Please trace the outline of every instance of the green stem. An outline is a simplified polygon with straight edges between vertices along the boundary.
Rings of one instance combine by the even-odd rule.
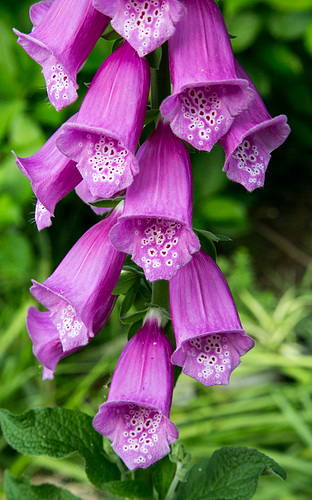
[[[164,308],[166,311],[170,312],[169,294],[169,281],[165,280],[158,280],[160,281],[153,282],[152,285],[152,304],[157,305],[160,307]]]
[[[173,497],[177,486],[180,480],[179,477],[179,471],[183,468],[183,464],[182,463],[178,463],[176,469],[175,475],[170,486],[168,491],[164,500],[172,500]]]
[[[151,105],[152,109],[158,109],[161,103],[171,92],[171,84],[169,67],[168,48],[168,42],[162,45],[162,57],[159,65],[159,69],[151,68]]]
[[[171,92],[171,84],[169,67],[168,48],[168,42],[162,45],[162,57],[159,65],[159,69],[151,68],[151,105],[152,109],[158,109],[161,103]],[[170,312],[169,297],[169,282],[164,280],[160,280],[152,283],[152,303],[161,307]]]

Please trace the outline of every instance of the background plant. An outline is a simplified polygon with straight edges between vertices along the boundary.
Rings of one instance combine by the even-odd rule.
[[[194,170],[194,226],[225,234],[234,241],[217,243],[218,260],[230,284],[246,331],[257,339],[257,348],[244,358],[238,374],[234,373],[229,387],[205,389],[182,375],[175,390],[172,418],[179,427],[181,440],[194,461],[210,454],[219,446],[240,445],[259,448],[288,470],[288,480],[284,483],[275,479],[261,479],[255,499],[311,498],[311,365],[311,272],[308,267],[311,260],[310,214],[311,210],[311,171],[310,167],[312,98],[311,91],[312,19],[310,0],[300,0],[295,3],[284,0],[272,0],[257,2],[250,0],[220,1],[229,31],[238,37],[232,39],[233,48],[254,80],[272,116],[282,111],[288,115],[292,133],[286,143],[274,153],[267,173],[265,189],[249,194],[240,186],[228,182],[221,171],[223,159],[222,149],[216,146],[211,154],[195,153],[191,154]],[[117,311],[112,317],[101,339],[97,339],[88,348],[63,361],[57,369],[57,382],[40,382],[41,370],[31,351],[31,344],[25,329],[25,312],[31,301],[28,290],[31,276],[42,281],[53,270],[77,239],[97,220],[88,207],[83,205],[71,194],[58,205],[53,227],[38,234],[28,222],[33,218],[34,200],[29,183],[17,169],[10,151],[27,156],[37,151],[47,137],[80,105],[84,93],[98,66],[98,58],[103,59],[110,51],[110,43],[100,40],[79,76],[80,94],[78,102],[68,111],[55,112],[45,100],[44,81],[39,68],[17,45],[10,26],[28,32],[28,2],[18,1],[11,5],[1,6],[0,111],[1,115],[0,214],[1,238],[0,263],[1,310],[0,325],[2,329],[0,349],[1,363],[1,405],[16,414],[33,407],[60,406],[94,415],[103,397],[103,386],[109,381],[120,351],[126,341],[127,325],[120,327]],[[1,468],[9,468],[14,475],[26,472],[40,483],[42,479],[66,485],[82,497],[84,484],[77,488],[76,481],[87,483],[77,456],[58,461],[45,456],[31,458],[15,453],[1,436]],[[86,489],[86,499],[97,494]]]

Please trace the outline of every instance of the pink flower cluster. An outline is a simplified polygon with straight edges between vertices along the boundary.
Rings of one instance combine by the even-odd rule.
[[[229,178],[240,183],[250,191],[262,185],[271,152],[285,140],[289,132],[285,116],[271,118],[249,76],[234,58],[228,33],[220,10],[214,0],[44,0],[31,6],[30,13],[33,29],[30,34],[16,33],[20,44],[31,57],[41,65],[50,101],[58,111],[76,100],[77,92],[76,75],[109,23],[125,39],[101,65],[95,75],[78,112],[60,127],[36,154],[28,158],[16,157],[17,166],[29,178],[37,199],[36,223],[39,230],[50,225],[56,203],[73,189],[86,203],[125,195],[125,200],[81,237],[50,277],[43,284],[33,281],[32,294],[48,311],[42,312],[32,305],[28,310],[27,327],[33,343],[33,352],[44,367],[43,379],[51,379],[58,361],[86,344],[99,333],[108,320],[117,298],[113,293],[127,254],[143,269],[147,281],[169,280],[171,314],[176,343],[175,351],[164,332],[163,315],[153,306],[146,315],[142,328],[127,344],[120,357],[112,381],[108,398],[94,419],[95,428],[110,439],[114,449],[130,469],[145,468],[169,452],[169,445],[177,439],[178,431],[169,418],[173,388],[174,364],[183,367],[183,372],[207,386],[228,383],[230,374],[254,343],[242,328],[230,290],[217,264],[200,249],[200,243],[192,228],[192,168],[185,140],[199,150],[210,151],[219,140],[226,153],[224,170]],[[168,40],[172,92],[161,104],[155,130],[135,152],[143,129],[150,88],[150,67],[145,56]]]

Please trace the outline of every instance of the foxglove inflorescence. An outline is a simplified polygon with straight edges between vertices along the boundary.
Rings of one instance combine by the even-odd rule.
[[[30,181],[37,200],[35,216],[38,231],[50,225],[56,204],[72,190],[99,215],[104,217],[81,237],[50,276],[42,284],[34,281],[30,292],[47,310],[42,311],[33,306],[28,309],[27,328],[33,344],[33,353],[44,367],[43,379],[52,379],[58,361],[89,343],[107,323],[117,299],[115,288],[128,253],[134,263],[130,268],[145,291],[146,309],[142,312],[143,324],[125,346],[114,372],[107,401],[103,403],[94,419],[94,428],[112,441],[112,447],[130,469],[145,468],[166,455],[179,433],[169,418],[174,380],[174,365],[182,366],[183,372],[206,386],[229,383],[229,375],[255,343],[242,328],[228,284],[214,260],[200,249],[200,242],[192,227],[193,199],[192,166],[186,141],[198,150],[210,151],[219,140],[225,151],[224,170],[229,179],[239,182],[249,191],[262,186],[271,153],[290,134],[285,116],[271,117],[250,77],[234,57],[229,36],[220,9],[214,0],[55,0],[35,3],[29,11],[34,30],[28,35],[16,31],[18,41],[30,56],[42,66],[50,101],[58,111],[77,98],[76,75],[110,22],[117,39],[112,52],[99,67],[78,110],[48,140],[38,152],[27,158],[15,156],[17,166]],[[172,91],[160,69],[166,56],[167,39]],[[145,56],[156,49],[159,58],[160,45],[163,54],[160,65],[153,66]],[[173,347],[163,328],[170,317],[176,339]],[[170,303],[167,295],[163,283],[169,281]],[[155,114],[148,116],[144,125],[147,109]],[[114,198],[125,198],[118,205]]]

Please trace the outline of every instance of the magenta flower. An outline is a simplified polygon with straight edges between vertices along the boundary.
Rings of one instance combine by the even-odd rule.
[[[124,349],[117,364],[112,380],[107,401],[101,405],[93,423],[95,429],[112,441],[112,448],[122,459],[130,470],[137,468],[146,468],[170,452],[169,445],[176,441],[178,437],[178,430],[169,418],[172,396],[174,376],[174,368],[170,361],[172,350],[171,345],[161,326],[160,313],[153,308],[147,315],[142,328],[128,343]]]
[[[226,154],[225,164],[223,169],[227,174],[228,178],[241,184],[249,191],[264,185],[265,174],[269,161],[271,157],[270,153],[282,144],[288,136],[290,132],[290,128],[287,124],[287,117],[282,115],[272,118],[268,112],[254,84],[242,66],[236,60],[236,69],[238,76],[249,81],[249,85],[255,91],[255,100],[252,106],[236,117],[230,129],[220,140]]]
[[[57,139],[56,143],[61,152],[76,162],[81,175],[87,182],[92,195],[102,198],[112,198],[114,194],[129,186],[138,170],[138,166],[134,154],[143,127],[149,91],[150,77],[149,65],[145,59],[140,58],[129,43],[125,42],[107,58],[97,72],[90,86],[79,112],[75,123],[67,123],[62,126],[62,133]]]
[[[24,34],[15,29],[13,30],[18,36],[18,42],[30,56],[43,68],[42,72],[45,78],[48,95],[50,101],[58,111],[76,100],[78,86],[76,82],[76,75],[89,55],[98,39],[108,26],[110,20],[93,7],[91,0],[55,0],[52,2],[44,1],[33,5],[30,10],[30,16],[34,26],[30,34]]]
[[[169,54],[170,70],[173,87],[173,94],[165,99],[160,107],[161,112],[171,123],[171,128],[176,135],[192,144],[196,149],[210,151],[215,143],[227,132],[233,122],[235,116],[247,108],[251,103],[254,97],[253,91],[249,88],[247,79],[238,79],[235,70],[234,58],[228,33],[221,12],[214,0],[183,0],[187,10],[187,14],[177,26],[175,34],[169,39]]]
[[[185,13],[185,7],[177,0],[147,0],[143,1],[129,0],[119,0],[115,1],[107,0],[93,0],[94,7],[104,14],[113,18],[111,22],[112,27],[124,38],[131,44],[134,49],[138,52],[139,56],[143,56],[151,52],[166,41],[175,31],[175,25]]]
[[[192,230],[192,175],[189,154],[183,142],[172,133],[169,123],[160,119],[155,131],[140,148],[137,154],[140,170],[126,193],[124,211],[117,224],[110,232],[111,243],[119,250],[131,254],[133,261],[142,267],[148,280],[153,281],[161,279],[168,280],[177,273],[178,269],[184,265],[191,259],[191,255],[200,248],[199,240]]]
[[[225,279],[216,263],[207,255],[202,250],[194,254],[190,262],[179,271],[169,284],[171,314],[177,347],[172,357],[172,363],[183,367],[183,372],[207,386],[218,384],[228,384],[230,373],[240,364],[240,357],[253,347],[254,341],[247,336],[241,325],[231,292]]]
[[[108,236],[109,231],[116,222],[123,208],[118,205],[112,214],[95,225],[85,233],[68,253],[51,276],[42,285],[33,280],[31,292],[36,299],[50,311],[50,319],[57,329],[62,348],[64,352],[70,351],[88,343],[91,338],[98,333],[107,321],[114,305],[116,298],[112,293],[121,271],[125,259],[125,255],[117,251],[111,246]]]
[[[69,351],[63,351],[58,330],[51,320],[50,316],[50,312],[39,312],[36,307],[30,306],[28,310],[26,322],[28,332],[33,344],[33,352],[38,361],[44,366],[42,380],[53,379],[56,366],[59,360],[78,349],[73,349]]]
[[[60,132],[59,128],[48,140],[37,153],[27,158],[23,158],[17,157],[13,151],[15,157],[17,166],[28,179],[30,179],[33,191],[38,200],[36,207],[36,223],[39,230],[51,224],[51,217],[53,216],[56,203],[78,185],[82,181],[82,177],[76,167],[76,163],[65,156],[56,148],[55,141]],[[75,115],[69,119],[67,123],[74,121],[77,115]]]

